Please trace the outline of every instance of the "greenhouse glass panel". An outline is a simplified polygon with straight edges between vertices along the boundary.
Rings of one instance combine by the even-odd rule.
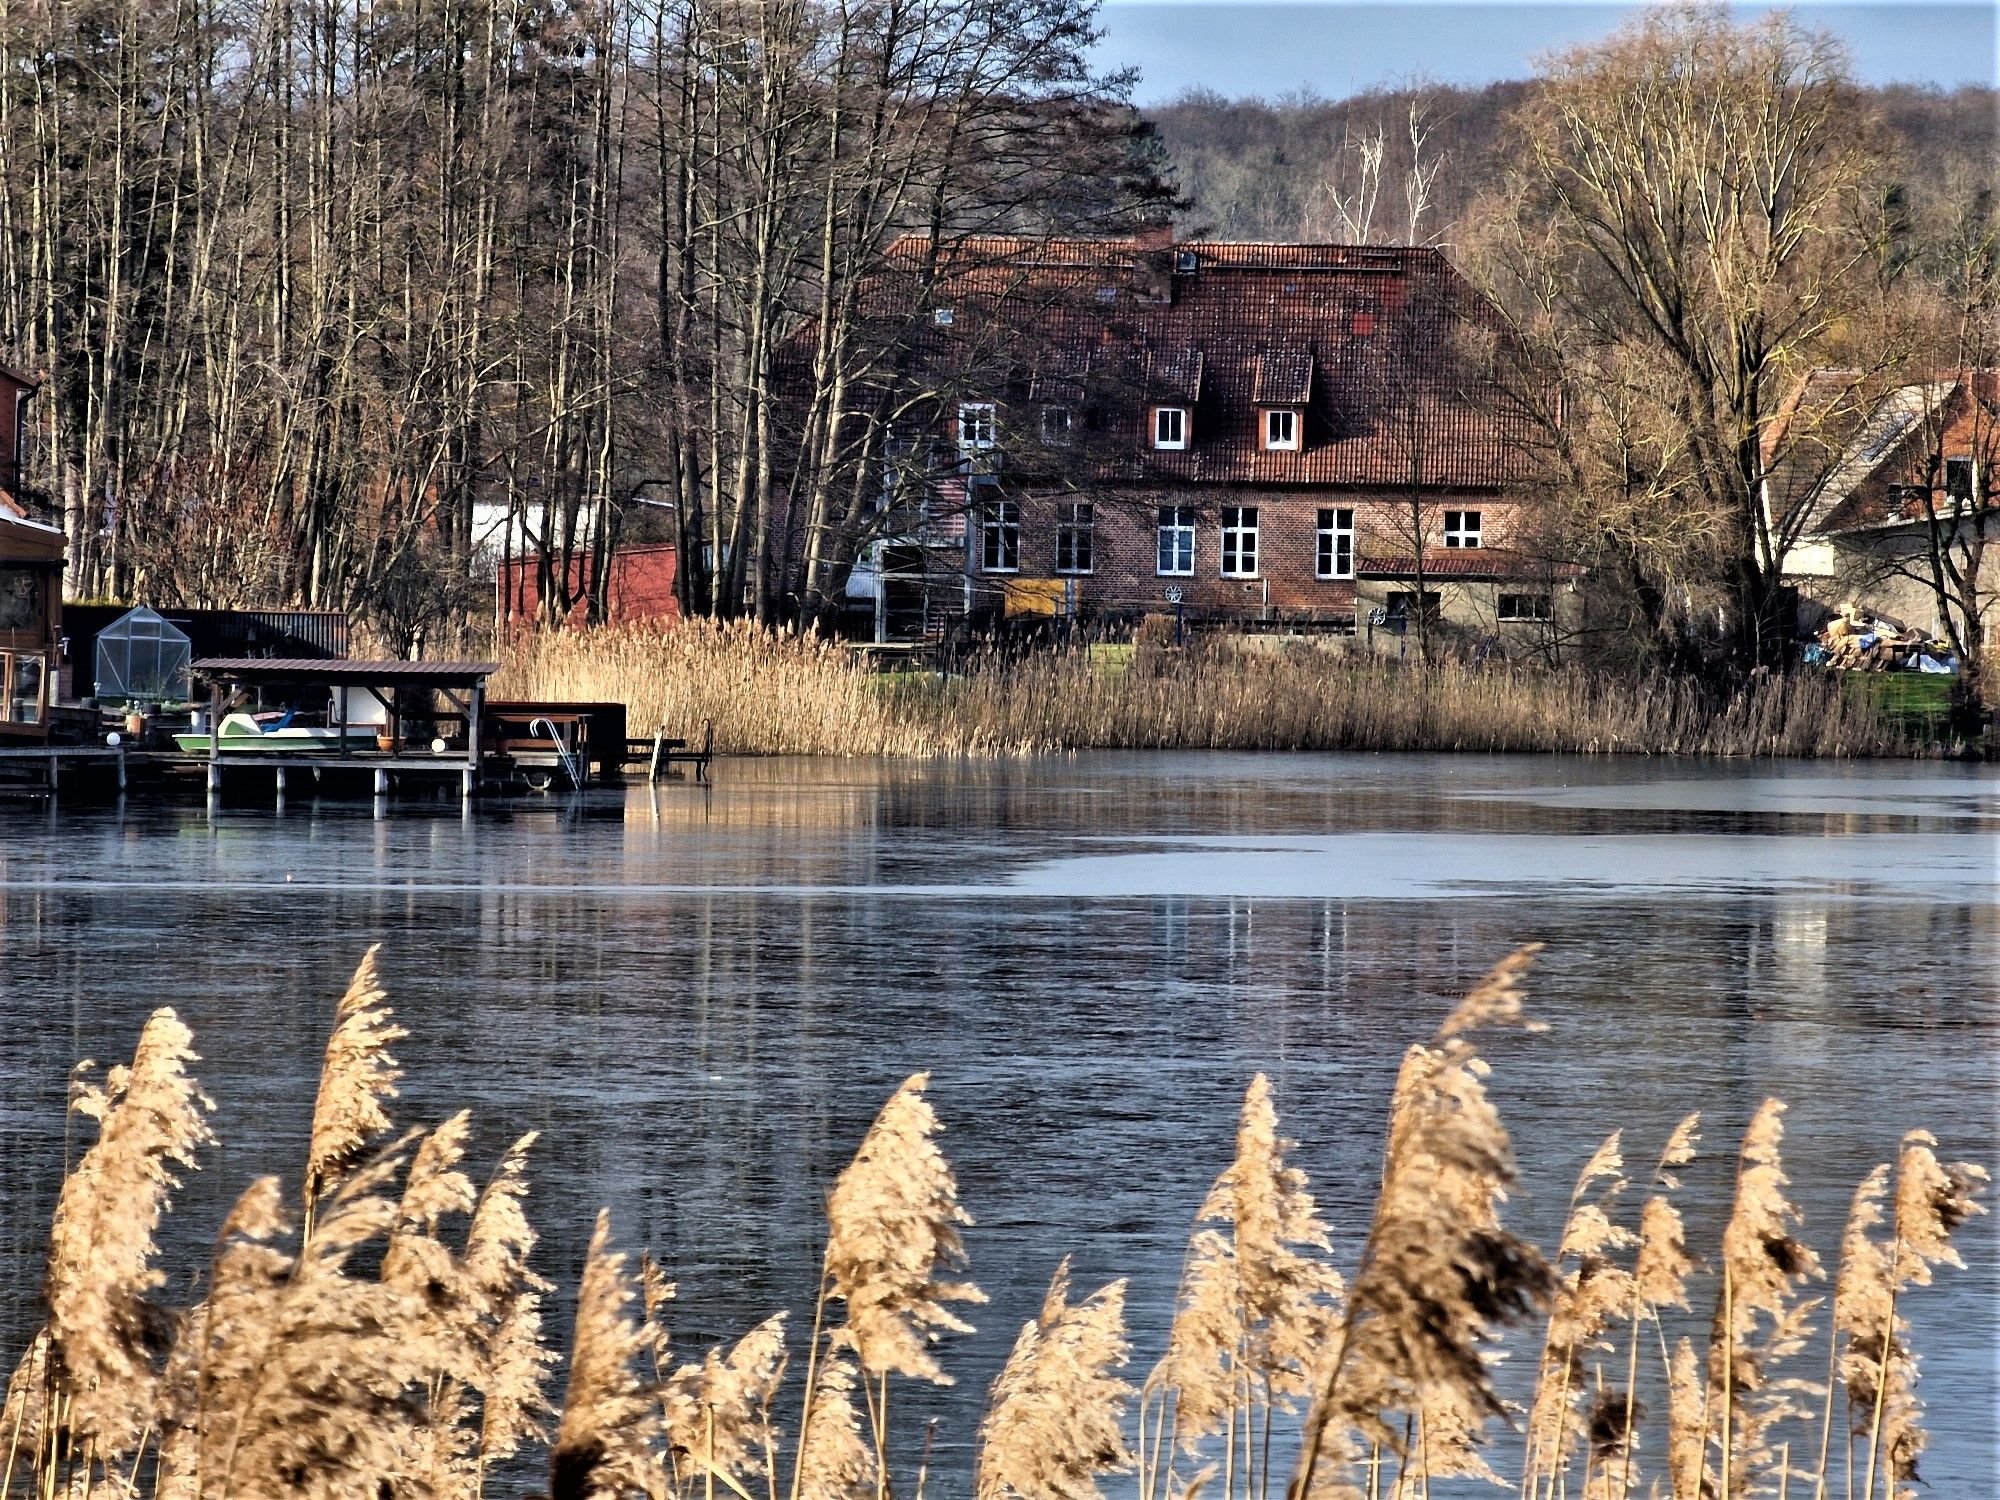
[[[142,605],[107,626],[97,637],[96,654],[97,697],[101,701],[149,702],[186,701],[191,691],[190,676],[191,646],[188,636],[153,610]]]

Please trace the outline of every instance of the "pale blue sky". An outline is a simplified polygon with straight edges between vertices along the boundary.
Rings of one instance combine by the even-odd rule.
[[[1104,65],[1136,65],[1143,71],[1136,97],[1142,104],[1162,101],[1198,84],[1228,96],[1280,94],[1306,86],[1335,99],[1367,88],[1421,79],[1470,85],[1529,75],[1538,53],[1605,35],[1636,7],[1597,0],[1405,0],[1277,0],[1107,0],[1100,14],[1105,36],[1098,53]],[[1996,79],[1996,0],[1820,0],[1791,7],[1804,21],[1826,26],[1848,39],[1859,76],[1869,82],[1993,83]],[[1736,7],[1746,13],[1770,7],[1754,3]]]

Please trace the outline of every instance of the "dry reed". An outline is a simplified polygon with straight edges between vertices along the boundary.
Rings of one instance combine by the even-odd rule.
[[[1713,1436],[1724,1500],[1749,1492],[1756,1472],[1772,1462],[1772,1430],[1787,1418],[1811,1414],[1793,1398],[1807,1388],[1800,1382],[1774,1381],[1771,1368],[1799,1351],[1807,1341],[1818,1300],[1797,1298],[1802,1284],[1823,1274],[1818,1256],[1794,1234],[1803,1216],[1787,1196],[1781,1157],[1783,1103],[1768,1098],[1749,1121],[1739,1152],[1735,1197],[1721,1241],[1721,1275],[1710,1348],[1707,1428]]]
[[[654,1440],[660,1423],[656,1404],[639,1369],[639,1360],[655,1343],[652,1326],[633,1319],[629,1310],[638,1297],[625,1270],[626,1256],[610,1248],[610,1211],[601,1209],[589,1244],[579,1289],[567,1387],[559,1425],[550,1454],[550,1500],[622,1500],[629,1495],[654,1495],[660,1486]]]
[[[1313,1404],[1280,1441],[1299,1452],[1293,1495],[1429,1500],[1434,1481],[1495,1479],[1489,1436],[1508,1409],[1492,1379],[1502,1333],[1546,1299],[1550,1315],[1522,1436],[1522,1493],[1531,1500],[1628,1500],[1645,1486],[1634,1459],[1648,1416],[1635,1398],[1644,1323],[1654,1324],[1666,1394],[1658,1495],[1687,1500],[1836,1492],[1831,1443],[1836,1401],[1845,1403],[1846,1500],[1911,1500],[1927,1436],[1903,1299],[1961,1260],[1955,1233],[1982,1208],[1983,1169],[1942,1160],[1921,1130],[1859,1186],[1842,1237],[1816,1467],[1780,1431],[1813,1387],[1789,1373],[1811,1331],[1804,1285],[1817,1271],[1783,1175],[1781,1105],[1768,1100],[1746,1126],[1717,1265],[1720,1288],[1707,1361],[1686,1338],[1669,1352],[1661,1310],[1687,1307],[1696,1264],[1673,1193],[1695,1150],[1697,1116],[1682,1120],[1664,1147],[1635,1234],[1614,1216],[1625,1163],[1615,1134],[1580,1169],[1552,1267],[1499,1218],[1515,1169],[1474,1036],[1495,1026],[1528,1027],[1520,991],[1531,948],[1507,958],[1402,1060],[1372,1222],[1344,1305],[1324,1223],[1262,1074],[1245,1091],[1232,1159],[1202,1203],[1164,1357],[1140,1396],[1121,1374],[1130,1354],[1122,1280],[1073,1301],[1065,1261],[993,1388],[970,1477],[977,1500],[1102,1500],[1106,1478],[1137,1469],[1140,1500],[1264,1500],[1276,1421],[1309,1389]],[[317,1230],[304,1238],[275,1178],[251,1183],[222,1224],[198,1301],[175,1312],[150,1301],[166,1282],[152,1249],[173,1175],[208,1137],[187,1031],[165,1011],[148,1023],[133,1063],[75,1097],[102,1129],[64,1188],[51,1238],[50,1298],[74,1279],[9,1380],[3,1500],[23,1496],[155,1500],[479,1500],[492,1467],[548,1443],[550,1500],[778,1500],[781,1435],[772,1416],[788,1376],[784,1313],[663,1375],[670,1281],[648,1257],[631,1276],[601,1214],[584,1260],[564,1404],[548,1405],[534,1233],[523,1210],[532,1133],[514,1143],[481,1193],[462,1170],[470,1122],[463,1114],[365,1158],[378,1127],[357,1107],[325,1164]],[[821,1295],[847,1304],[844,1325],[814,1330],[790,1471],[796,1500],[884,1500],[892,1493],[890,1373],[943,1379],[930,1346],[975,1292],[942,1276],[963,1261],[965,1214],[918,1074],[886,1103],[831,1193]],[[346,1095],[382,1112],[387,1002],[365,963],[340,1021],[365,1013],[372,1042],[348,1050]],[[1183,1474],[1174,1452],[1211,1460]]]
[[[393,1097],[400,1073],[387,1048],[408,1033],[393,1022],[376,966],[377,944],[364,955],[336,1009],[335,1024],[327,1042],[312,1122],[304,1181],[304,1238],[312,1238],[317,1203],[355,1162],[370,1141],[388,1130],[392,1123],[381,1101]]]
[[[934,1141],[941,1127],[924,1094],[927,1074],[910,1076],[883,1107],[829,1197],[825,1274],[833,1295],[846,1305],[846,1334],[864,1371],[878,1377],[891,1373],[944,1385],[952,1382],[929,1350],[941,1331],[969,1334],[974,1330],[950,1310],[948,1303],[984,1303],[984,1294],[972,1283],[939,1280],[939,1273],[965,1264],[961,1229],[973,1221],[959,1204],[952,1168]]]
[[[1134,1460],[1124,1437],[1123,1413],[1135,1389],[1114,1372],[1127,1364],[1130,1351],[1124,1321],[1125,1282],[1116,1280],[1078,1302],[1071,1302],[1068,1258],[1055,1271],[1038,1318],[1025,1324],[995,1385],[982,1426],[974,1489],[975,1500],[1104,1500],[1099,1478],[1131,1469]]]
[[[1382,1182],[1370,1231],[1306,1426],[1290,1489],[1293,1500],[1329,1491],[1322,1467],[1337,1468],[1349,1449],[1348,1432],[1435,1477],[1496,1477],[1476,1450],[1488,1421],[1505,1415],[1484,1351],[1504,1325],[1517,1321],[1545,1301],[1551,1272],[1537,1249],[1503,1227],[1498,1210],[1515,1178],[1510,1140],[1484,1088],[1487,1065],[1467,1036],[1487,1027],[1532,1025],[1522,1011],[1520,982],[1536,950],[1531,945],[1504,959],[1447,1017],[1430,1043],[1413,1046],[1405,1055],[1392,1100]]]
[[[710,1349],[702,1361],[680,1367],[662,1384],[660,1392],[671,1468],[674,1474],[704,1482],[709,1475],[727,1480],[730,1488],[740,1491],[746,1480],[772,1475],[777,1437],[770,1412],[786,1367],[784,1313],[766,1319],[727,1350]]]
[[[861,1415],[855,1404],[858,1375],[844,1353],[836,1350],[816,1373],[811,1412],[805,1423],[797,1460],[797,1492],[801,1500],[867,1500],[877,1491],[878,1473],[874,1449],[862,1432]]]
[[[816,639],[702,620],[535,634],[512,644],[494,690],[505,697],[623,702],[635,726],[667,725],[677,734],[711,721],[723,753],[924,756],[1009,754],[1084,749],[1444,750],[1834,757],[1910,754],[1920,752],[1871,702],[1824,678],[1797,674],[1758,680],[1721,699],[1683,678],[1613,678],[1579,669],[1445,663],[1422,669],[1309,642],[1205,643],[1173,655],[1141,651],[1127,666],[1079,653],[1040,653],[1017,660],[975,660],[959,675],[878,674],[848,649]]]
[[[198,1149],[213,1140],[204,1115],[214,1107],[189,1074],[186,1065],[197,1060],[190,1032],[170,1008],[154,1012],[143,1029],[131,1064],[112,1067],[101,1086],[86,1082],[88,1063],[72,1072],[71,1108],[98,1122],[99,1134],[64,1182],[55,1208],[44,1287],[48,1337],[38,1337],[12,1380],[0,1419],[9,1435],[9,1452],[80,1443],[100,1461],[120,1459],[140,1443],[151,1417],[159,1370],[170,1336],[170,1317],[151,1300],[166,1278],[155,1266],[155,1236],[178,1182],[174,1169],[194,1167]],[[59,1404],[63,1421],[53,1425],[46,1419]]]

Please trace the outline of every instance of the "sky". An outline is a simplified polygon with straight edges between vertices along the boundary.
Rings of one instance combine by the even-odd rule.
[[[1142,74],[1134,96],[1141,105],[1165,101],[1197,86],[1234,98],[1309,89],[1329,98],[1419,80],[1472,85],[1529,75],[1540,52],[1601,38],[1638,7],[1600,0],[1423,0],[1105,0],[1099,19],[1105,34],[1097,53],[1102,66],[1137,66]],[[1858,76],[1866,82],[1994,83],[2000,70],[1999,0],[1819,0],[1789,7],[1805,22],[1828,27],[1848,40]],[[1746,16],[1771,7],[1753,0],[1735,7]]]

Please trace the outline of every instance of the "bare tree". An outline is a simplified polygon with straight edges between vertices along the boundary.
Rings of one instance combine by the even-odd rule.
[[[1609,40],[1562,55],[1545,69],[1539,96],[1524,115],[1530,167],[1513,200],[1522,216],[1548,216],[1555,229],[1539,246],[1562,270],[1550,304],[1618,394],[1619,422],[1651,454],[1643,484],[1698,512],[1715,549],[1734,655],[1740,664],[1776,662],[1785,643],[1782,572],[1808,510],[1773,510],[1765,482],[1821,424],[1826,412],[1794,409],[1776,420],[1797,373],[1846,318],[1866,312],[1864,264],[1872,247],[1858,208],[1876,165],[1838,42],[1779,13],[1738,26],[1720,6],[1679,5],[1650,11]],[[1828,407],[1851,405],[1861,379],[1826,396]]]

